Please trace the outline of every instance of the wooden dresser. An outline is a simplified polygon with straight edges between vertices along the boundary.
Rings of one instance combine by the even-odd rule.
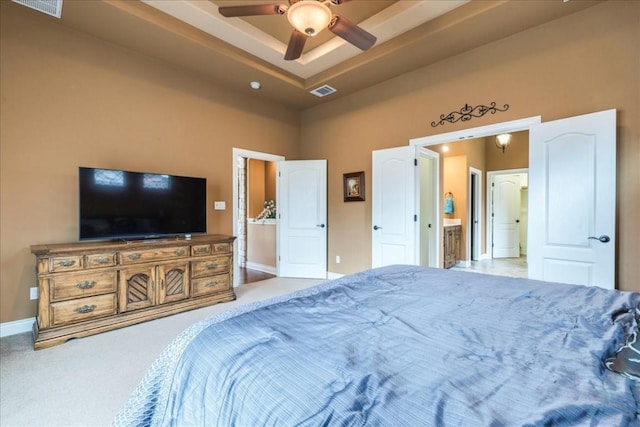
[[[34,349],[40,349],[63,343],[68,339],[88,336],[189,310],[236,299],[233,290],[233,242],[236,237],[220,235],[197,235],[188,240],[182,237],[146,241],[88,242],[31,246],[31,251],[37,258],[36,268],[39,293],[37,320],[34,325]]]

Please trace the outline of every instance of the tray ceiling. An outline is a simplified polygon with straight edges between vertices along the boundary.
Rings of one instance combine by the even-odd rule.
[[[65,25],[126,48],[189,70],[227,87],[281,103],[297,109],[305,109],[354,92],[408,72],[594,5],[600,1],[522,0],[515,1],[463,0],[423,0],[417,1],[353,0],[344,4],[331,6],[331,11],[356,23],[377,37],[379,41],[365,53],[326,30],[308,41],[302,57],[294,62],[283,59],[291,27],[285,16],[274,15],[242,18],[224,18],[216,11],[219,5],[274,3],[279,1],[251,0],[108,0],[74,1],[66,0],[63,5],[61,23]],[[308,92],[327,83],[338,91],[322,99]],[[257,92],[249,87],[250,81],[259,81],[262,86]]]

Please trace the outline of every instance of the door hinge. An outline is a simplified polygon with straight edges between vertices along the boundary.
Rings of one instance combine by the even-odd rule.
[[[418,166],[418,162],[417,158],[414,158],[414,166]]]
[[[417,214],[414,214],[414,222],[417,222],[418,218],[417,219]]]

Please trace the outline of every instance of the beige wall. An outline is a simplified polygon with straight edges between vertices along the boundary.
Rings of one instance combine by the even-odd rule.
[[[276,201],[276,173],[277,163],[273,162],[254,159],[249,159],[248,164],[248,218],[255,218],[263,211],[265,201],[270,200]]]
[[[57,20],[2,1],[0,61],[1,86],[0,159],[0,244],[1,248],[0,323],[36,316],[36,303],[28,300],[30,286],[35,286],[35,259],[28,250],[31,244],[78,241],[78,166],[90,166],[204,177],[208,179],[208,233],[232,233],[232,147],[273,153],[296,159],[299,153],[299,112],[214,86],[195,75],[63,27]],[[213,200],[226,200],[227,210],[213,211]]]
[[[248,195],[247,218],[256,218],[261,213],[264,208],[265,196],[265,161],[253,159],[248,159],[248,182],[247,191]]]
[[[264,221],[249,222],[247,229],[248,238],[247,253],[247,262],[253,264],[258,264],[258,267],[272,267],[275,272],[276,265],[276,228],[275,221]]]
[[[618,210],[617,285],[622,290],[640,290],[640,264],[635,259],[640,250],[640,171],[640,57],[637,45],[640,38],[640,2],[608,1],[575,14],[529,30],[388,81],[336,101],[305,111],[302,118],[302,157],[307,158],[324,158],[328,160],[328,206],[329,218],[328,269],[337,273],[348,273],[371,267],[371,150],[407,145],[410,139],[539,115],[546,121],[614,108],[618,110]],[[441,115],[459,109],[467,103],[471,105],[492,103],[511,105],[508,111],[434,128],[429,125]],[[343,203],[341,191],[341,177],[344,172],[365,170],[367,185],[366,203]],[[338,254],[343,258],[341,265],[333,262]]]
[[[29,244],[77,241],[77,167],[83,165],[207,177],[209,202],[227,200],[226,211],[208,210],[208,232],[232,233],[232,147],[283,155],[289,158],[328,158],[329,272],[351,273],[371,266],[371,150],[406,145],[408,139],[538,115],[545,121],[612,108],[618,109],[618,287],[640,291],[640,264],[635,259],[640,250],[640,184],[640,56],[636,47],[640,36],[640,2],[611,1],[399,77],[360,92],[303,112],[301,120],[297,112],[216,86],[191,73],[65,28],[52,18],[1,1],[0,73],[1,77],[0,158],[0,323],[35,316],[36,303],[28,301],[29,288],[35,285],[34,259],[29,250]],[[509,111],[432,129],[431,121],[468,103],[474,105],[493,102],[510,104]],[[341,174],[362,170],[366,172],[366,202],[343,203]],[[342,256],[342,264],[333,263],[337,254]]]

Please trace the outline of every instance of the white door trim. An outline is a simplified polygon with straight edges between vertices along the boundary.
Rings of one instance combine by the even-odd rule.
[[[452,142],[460,140],[477,138],[489,136],[493,136],[500,133],[507,133],[528,130],[533,125],[541,123],[541,115],[505,122],[457,131],[429,136],[410,139],[408,145],[421,146],[425,146],[434,145],[447,142]]]
[[[285,160],[284,156],[277,155],[236,148],[232,148],[232,179],[233,191],[232,195],[233,215],[233,235],[237,237],[238,231],[238,219],[239,215],[238,208],[238,165],[237,161],[238,157],[248,158],[273,162],[277,162]],[[238,285],[239,275],[239,270],[237,248],[237,240],[235,240],[233,248],[234,258],[234,263],[233,267],[234,271],[234,281],[233,285],[234,287]]]
[[[433,231],[429,239],[429,261],[428,266],[434,268],[438,268],[440,259],[439,230],[441,222],[440,207],[440,202],[441,198],[440,191],[440,153],[428,149],[423,147],[418,147],[419,157],[429,158],[434,161],[435,188],[432,201],[435,213],[434,218],[434,222],[431,227]],[[418,225],[418,239],[420,235],[420,230],[426,225],[422,223],[423,215],[420,207],[422,195],[420,176],[420,170],[418,176],[418,184],[416,187],[417,196],[416,210],[419,218]],[[420,248],[421,244],[416,244],[416,260],[421,260]]]
[[[475,190],[472,185],[472,177],[476,175],[476,184],[474,197],[476,202],[474,207],[471,203],[468,203],[468,210],[467,217],[468,221],[467,226],[467,230],[472,231],[472,226],[471,222],[472,218],[472,211],[473,209],[478,223],[473,228],[475,232],[473,237],[476,242],[476,249],[474,253],[471,243],[470,231],[467,235],[468,261],[470,262],[474,260],[474,255],[477,261],[481,258],[482,236],[481,229],[482,231],[483,221],[481,205],[482,199],[482,171],[473,167],[469,167],[469,184],[468,182],[469,193]],[[471,200],[470,193],[467,200]]]

